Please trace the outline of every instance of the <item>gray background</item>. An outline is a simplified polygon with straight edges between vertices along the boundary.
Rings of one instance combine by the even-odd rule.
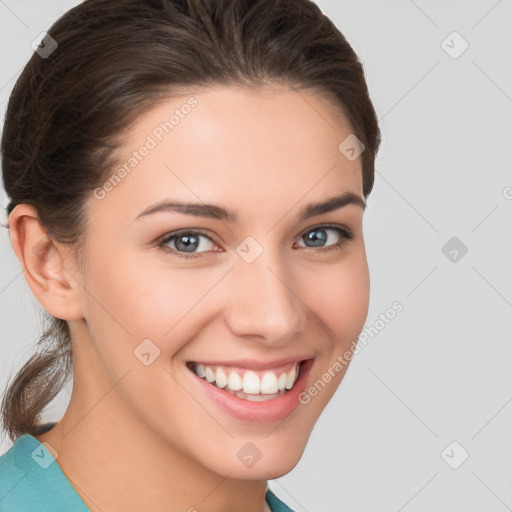
[[[380,119],[384,142],[377,159],[376,181],[365,216],[365,234],[371,278],[370,310],[365,328],[375,328],[354,360],[340,388],[315,427],[303,457],[292,473],[269,483],[274,492],[297,511],[512,511],[512,324],[512,248],[511,225],[512,195],[512,59],[511,0],[429,2],[417,0],[322,0],[317,2],[345,35],[364,63],[371,95]],[[29,356],[41,331],[39,304],[31,294],[10,245],[7,229],[0,229],[0,389],[4,389],[8,374],[19,368]],[[0,109],[3,114],[13,83],[32,52],[30,43],[75,1],[0,0]],[[54,420],[64,413],[69,397],[69,386],[46,412],[45,419]],[[377,320],[398,300],[404,310],[383,327]],[[450,34],[456,30],[470,47],[455,59],[464,41]],[[0,439],[0,454],[12,444],[5,439]],[[1,191],[2,223],[7,199]],[[455,236],[455,245],[442,249]],[[462,256],[462,243],[468,251]]]

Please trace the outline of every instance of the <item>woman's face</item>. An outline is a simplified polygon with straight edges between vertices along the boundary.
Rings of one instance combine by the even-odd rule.
[[[271,479],[289,472],[299,461],[313,426],[340,383],[368,312],[369,276],[362,229],[363,205],[361,158],[339,145],[352,133],[349,123],[334,115],[331,105],[317,96],[287,88],[258,90],[230,87],[220,87],[167,100],[138,119],[125,138],[121,160],[104,187],[95,191],[86,204],[89,220],[82,302],[84,322],[71,322],[75,355],[75,383],[77,389],[117,390],[111,394],[112,430],[123,428],[175,453],[216,473],[242,479]],[[346,195],[350,201],[325,202]],[[301,364],[297,381],[293,369]],[[187,204],[166,207],[164,203]]]

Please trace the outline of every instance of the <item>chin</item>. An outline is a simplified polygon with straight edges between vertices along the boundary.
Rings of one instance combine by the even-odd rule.
[[[224,476],[230,473],[230,478],[245,480],[269,480],[281,477],[289,473],[296,467],[302,456],[303,450],[299,453],[289,453],[285,456],[281,451],[277,456],[267,457],[265,461],[263,457],[259,460],[251,467],[244,467],[237,459],[233,466],[228,464],[223,467],[220,474]]]
[[[225,455],[222,457],[216,456],[203,457],[204,464],[220,475],[243,480],[265,480],[274,479],[287,474],[295,468],[303,455],[308,439],[303,430],[299,436],[287,435],[283,431],[280,435],[276,432],[268,434],[268,437],[260,437],[231,440],[230,444],[220,451]]]

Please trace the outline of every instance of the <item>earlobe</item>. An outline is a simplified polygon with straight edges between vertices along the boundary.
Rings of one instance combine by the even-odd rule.
[[[18,204],[9,215],[9,227],[11,243],[18,259],[29,287],[43,308],[54,317],[67,320],[82,318],[82,308],[79,300],[81,288],[74,268],[66,268],[70,264],[66,259],[68,252],[62,245],[54,243],[48,236],[40,222],[35,208],[27,204]]]

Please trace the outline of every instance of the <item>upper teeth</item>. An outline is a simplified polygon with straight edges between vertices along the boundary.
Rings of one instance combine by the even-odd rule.
[[[275,372],[270,370],[258,373],[251,370],[246,370],[230,369],[217,366],[213,367],[199,363],[194,365],[194,371],[199,377],[204,378],[211,383],[215,383],[218,388],[227,388],[233,391],[243,390],[243,392],[250,394],[272,394],[292,388],[298,377],[299,369],[298,361],[288,372],[284,371]]]

